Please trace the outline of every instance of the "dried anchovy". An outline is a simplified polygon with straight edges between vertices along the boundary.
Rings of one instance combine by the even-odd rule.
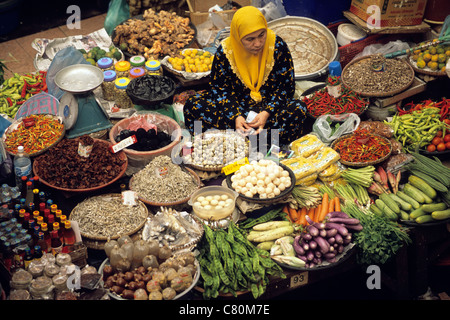
[[[357,92],[371,93],[390,92],[403,88],[410,82],[413,75],[411,70],[406,63],[398,59],[385,59],[384,70],[378,72],[373,69],[373,65],[380,62],[378,56],[373,57],[375,58],[363,59],[347,67],[343,76],[345,79],[345,84],[353,90]]]
[[[170,157],[163,155],[155,158],[141,170],[133,175],[132,190],[136,192],[140,197],[148,201],[164,203],[179,201],[188,197],[198,188],[198,185],[194,178],[190,173],[183,171],[181,167],[173,163]],[[159,176],[157,172],[162,168],[167,168],[167,175]]]
[[[143,205],[133,206],[123,204],[122,196],[100,196],[86,199],[75,207],[70,216],[70,220],[78,221],[80,232],[87,237],[108,237],[112,238],[128,234],[134,231],[145,222],[148,216],[148,211],[143,209]]]

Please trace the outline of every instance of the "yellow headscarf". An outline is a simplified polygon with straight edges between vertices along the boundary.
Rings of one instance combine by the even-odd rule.
[[[259,9],[253,6],[245,6],[236,11],[231,22],[230,31],[230,36],[225,39],[222,44],[226,55],[231,65],[233,70],[241,80],[251,91],[251,96],[255,101],[260,102],[262,98],[259,91],[262,85],[265,81],[273,66],[273,54],[276,35],[272,30],[268,29],[266,19]],[[261,29],[267,29],[267,38],[263,49],[258,55],[254,55],[247,52],[242,44],[241,39],[247,35]]]

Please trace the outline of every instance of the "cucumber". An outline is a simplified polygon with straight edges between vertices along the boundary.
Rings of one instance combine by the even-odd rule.
[[[442,220],[449,219],[450,217],[450,209],[446,209],[446,210],[435,211],[431,213],[431,216],[436,220]]]
[[[427,213],[431,213],[435,211],[441,211],[447,209],[447,205],[445,203],[441,202],[440,203],[424,204],[421,207],[423,211]]]
[[[423,193],[421,191],[410,184],[408,183],[407,183],[404,185],[403,192],[420,203],[425,203],[425,197]]]
[[[398,218],[397,214],[393,211],[379,198],[375,200],[375,202],[376,206],[383,212],[383,216],[390,220],[396,221]]]
[[[405,201],[395,194],[393,193],[389,193],[391,194],[388,194],[392,199],[393,200],[400,206],[401,210],[407,211],[411,211],[412,209],[412,205],[409,203]]]
[[[382,210],[379,208],[377,206],[374,202],[372,205],[371,203],[369,210],[370,208],[370,211],[379,216],[382,216],[383,214]]]
[[[415,222],[420,224],[434,221],[433,217],[429,214],[424,214],[426,215],[423,215],[415,219]]]
[[[413,210],[414,209],[418,209],[420,207],[420,203],[418,202],[414,199],[409,196],[402,191],[398,190],[400,191],[397,191],[396,195],[405,201],[411,204]]]
[[[412,220],[414,220],[420,216],[428,214],[422,209],[422,207],[419,208],[414,210],[409,214],[411,215],[409,215]]]
[[[398,204],[387,194],[385,193],[383,193],[379,195],[379,198],[396,214],[400,214],[400,208]]]
[[[402,210],[401,209],[400,215],[400,219],[405,221],[410,220],[410,216],[409,215],[406,211]]]
[[[408,178],[408,182],[413,186],[420,190],[430,198],[432,199],[436,198],[437,194],[436,190],[431,187],[426,181],[414,175],[410,175]]]

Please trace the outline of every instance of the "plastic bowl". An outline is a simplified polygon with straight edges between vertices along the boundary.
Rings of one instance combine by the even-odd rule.
[[[178,144],[181,140],[181,128],[177,122],[171,118],[167,116],[153,112],[148,113],[136,114],[128,118],[121,120],[112,127],[109,133],[109,138],[111,142],[114,142],[116,137],[122,129],[127,129],[131,123],[141,117],[153,124],[157,126],[158,130],[163,130],[172,137],[172,142],[168,145],[160,149],[149,151],[138,151],[127,148],[122,149],[127,156],[129,165],[129,166],[136,167],[143,167],[156,157],[162,155],[166,155],[170,157],[172,155],[172,151]]]
[[[154,106],[159,108],[160,103],[171,103],[175,92],[176,86],[174,81],[170,78],[165,76],[155,75],[145,75],[137,78],[132,79],[127,87],[126,91],[128,95],[131,99],[134,104],[144,106]],[[167,91],[160,94],[157,93],[163,85]]]
[[[220,186],[208,186],[200,189],[193,193],[188,203],[193,209],[193,213],[198,217],[203,220],[211,221],[212,220],[216,221],[224,219],[230,217],[235,209],[235,203],[238,193],[228,188]],[[214,201],[214,196],[227,196],[227,198],[233,200],[228,203],[220,208],[218,208],[213,204],[210,206],[213,208],[206,208],[197,204],[203,201],[201,197],[205,198],[205,202],[210,195]],[[217,201],[221,201],[221,199],[217,199]]]

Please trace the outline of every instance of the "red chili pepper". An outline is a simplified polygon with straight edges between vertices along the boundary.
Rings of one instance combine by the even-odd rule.
[[[28,84],[24,79],[24,83],[21,93],[21,97],[24,98],[25,98],[27,91]]]

